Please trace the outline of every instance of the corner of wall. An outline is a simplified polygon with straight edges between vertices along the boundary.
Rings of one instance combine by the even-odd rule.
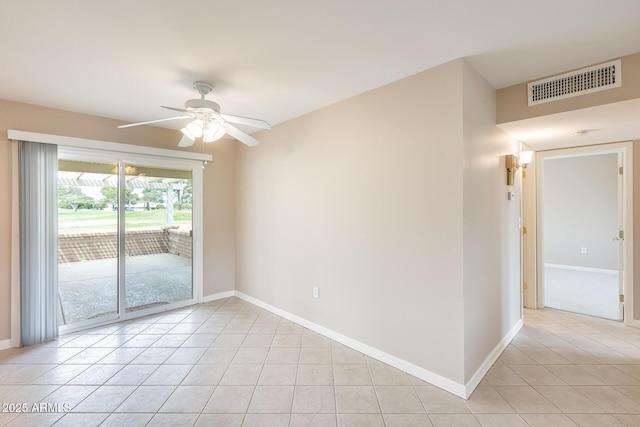
[[[463,178],[464,282],[464,361],[465,383],[472,385],[479,374],[486,371],[504,348],[505,338],[508,342],[515,334],[520,317],[520,233],[519,226],[520,206],[519,202],[520,182],[514,188],[506,185],[506,172],[503,159],[506,154],[517,153],[517,143],[495,125],[495,89],[468,64],[465,68],[463,97],[464,161]],[[514,197],[510,200],[506,194],[514,191]]]

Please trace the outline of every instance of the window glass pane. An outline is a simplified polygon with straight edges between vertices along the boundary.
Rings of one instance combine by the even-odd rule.
[[[125,168],[126,184],[125,193],[125,307],[128,312],[154,307],[191,299],[193,295],[192,276],[192,208],[193,198],[191,170],[179,170],[128,164]]]

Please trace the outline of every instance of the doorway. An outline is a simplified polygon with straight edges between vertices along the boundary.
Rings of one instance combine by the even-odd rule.
[[[191,163],[154,158],[150,156],[121,156],[110,153],[101,153],[60,147],[58,158],[58,219],[59,323],[62,333],[96,325],[140,316],[196,303],[200,287],[194,253],[198,248],[193,244],[194,226],[201,205],[193,186],[198,187],[202,168]]]
[[[572,312],[621,321],[624,319],[625,249],[624,233],[626,217],[625,212],[626,204],[625,171],[626,149],[623,144],[606,145],[540,152],[537,159],[538,251],[538,307],[549,307]]]

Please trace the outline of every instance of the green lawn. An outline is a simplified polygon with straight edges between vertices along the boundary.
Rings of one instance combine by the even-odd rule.
[[[101,232],[116,231],[117,223],[117,212],[110,210],[93,210],[79,209],[77,212],[70,209],[58,209],[58,230],[59,234],[68,233],[93,232]],[[150,211],[127,211],[125,214],[125,226],[127,230],[134,230],[155,228],[159,228],[167,224],[167,215],[166,210],[152,210]],[[189,210],[174,210],[173,214],[174,220],[174,225],[179,225],[190,226],[192,219],[192,212]]]

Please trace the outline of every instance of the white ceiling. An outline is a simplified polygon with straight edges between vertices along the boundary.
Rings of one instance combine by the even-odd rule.
[[[182,107],[186,99],[198,97],[191,85],[194,80],[209,80],[217,86],[210,98],[221,105],[223,112],[264,119],[273,125],[454,59],[465,57],[496,89],[640,51],[640,0],[616,0],[604,3],[600,0],[454,0],[324,0],[320,1],[282,0],[171,0],[58,0],[50,3],[39,0],[0,0],[0,98],[135,122],[173,116],[159,105]]]
[[[498,126],[518,140],[523,142],[532,149],[536,151],[625,141],[640,139],[640,99],[632,100],[534,118],[501,124]]]

